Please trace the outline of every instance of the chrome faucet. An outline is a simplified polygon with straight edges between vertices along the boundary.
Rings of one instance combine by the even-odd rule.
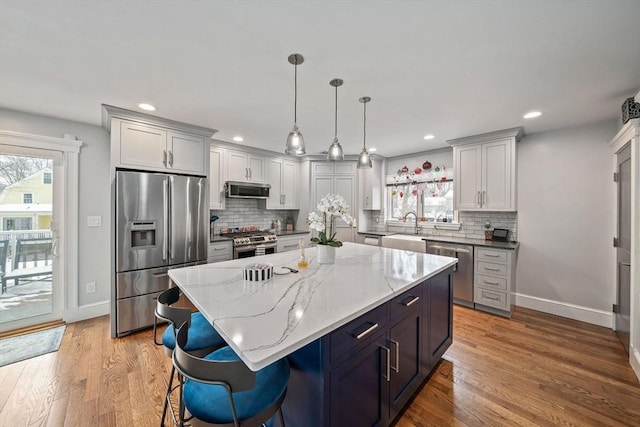
[[[402,219],[405,223],[409,215],[413,215],[415,218],[415,227],[414,234],[416,234],[417,235],[421,229],[422,228],[418,226],[418,218],[416,212],[412,211],[404,215]]]

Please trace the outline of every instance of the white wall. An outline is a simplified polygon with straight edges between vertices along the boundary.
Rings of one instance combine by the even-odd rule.
[[[617,131],[615,120],[582,127],[528,135],[518,144],[518,239],[521,243],[517,268],[517,304],[594,323],[611,326],[611,310],[615,297],[614,270],[612,240],[614,233],[612,217],[615,213],[615,187],[612,180],[612,161],[608,143]]]
[[[0,108],[0,129],[17,132],[62,138],[65,133],[73,134],[83,142],[79,157],[79,198],[78,287],[78,304],[80,309],[97,304],[101,305],[98,310],[89,310],[89,315],[108,314],[110,294],[110,218],[109,206],[111,190],[109,179],[110,139],[106,130],[101,127],[9,110]],[[102,215],[102,227],[87,228],[87,216]],[[87,294],[85,283],[91,281],[96,282],[96,293]],[[100,112],[100,106],[96,106],[96,110]]]

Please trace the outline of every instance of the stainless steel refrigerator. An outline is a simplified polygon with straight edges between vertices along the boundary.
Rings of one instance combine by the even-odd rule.
[[[115,287],[112,293],[111,323],[112,337],[121,336],[153,324],[154,312],[157,296],[172,285],[167,273],[168,269],[204,263],[207,259],[208,211],[206,204],[206,177],[174,175],[158,173],[118,170],[116,174],[115,225]]]

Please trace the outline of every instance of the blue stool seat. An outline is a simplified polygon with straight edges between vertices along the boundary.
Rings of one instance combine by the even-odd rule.
[[[233,393],[235,407],[239,420],[246,420],[262,412],[277,401],[286,389],[290,374],[290,368],[286,357],[256,372],[256,384],[251,390]],[[189,412],[198,419],[212,424],[233,424],[234,421],[230,405],[229,396],[224,386],[220,385],[211,385],[198,382],[189,379],[184,386],[184,403]],[[224,347],[204,357],[205,360],[225,361],[240,360],[234,351],[228,347]],[[191,340],[191,327],[188,334]]]
[[[186,351],[195,351],[208,348],[220,347],[227,344],[223,339],[208,322],[200,312],[191,314],[191,325],[189,329],[188,339],[185,348]],[[175,350],[175,337],[174,326],[170,324],[164,332],[162,336],[162,344],[171,350]]]

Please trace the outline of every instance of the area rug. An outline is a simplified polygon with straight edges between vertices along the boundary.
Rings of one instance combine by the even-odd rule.
[[[59,349],[66,326],[57,327],[13,337],[0,339],[0,367],[20,361],[56,351]]]

